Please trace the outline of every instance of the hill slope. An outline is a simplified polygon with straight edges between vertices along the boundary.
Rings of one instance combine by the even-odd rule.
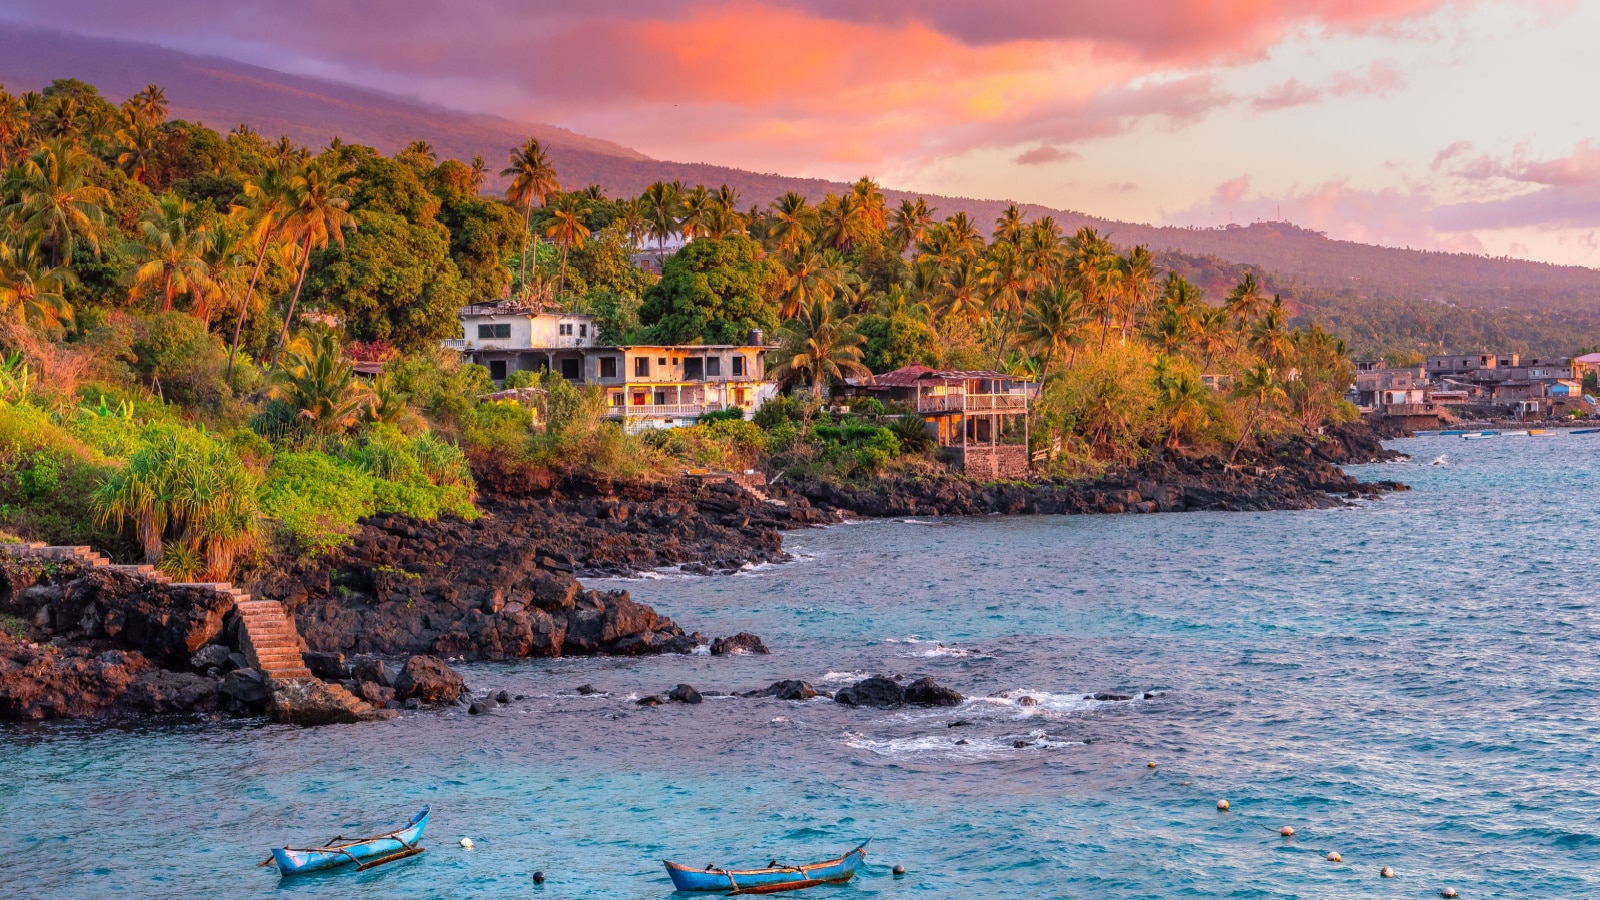
[[[751,172],[727,167],[655,160],[635,150],[550,125],[523,124],[488,116],[467,115],[376,92],[219,59],[191,55],[150,45],[66,35],[0,23],[0,81],[15,90],[39,89],[55,78],[77,78],[96,85],[117,101],[153,82],[166,87],[174,115],[225,129],[244,121],[268,137],[283,134],[316,148],[334,135],[392,153],[411,140],[428,140],[442,156],[466,159],[481,153],[496,171],[510,148],[533,134],[544,142],[567,187],[596,183],[614,195],[635,195],[656,180],[733,186],[746,204],[762,204],[790,189],[818,200],[841,183]],[[1316,307],[1318,297],[1378,298],[1529,310],[1595,311],[1600,300],[1600,270],[1523,261],[1386,248],[1335,240],[1282,222],[1221,229],[1185,229],[1125,223],[1034,204],[1019,204],[1029,216],[1053,215],[1069,232],[1083,226],[1097,227],[1125,247],[1136,244],[1250,265],[1273,274],[1305,303]],[[981,223],[992,222],[1008,202],[925,195],[942,216],[965,210]],[[914,192],[886,190],[892,204]]]

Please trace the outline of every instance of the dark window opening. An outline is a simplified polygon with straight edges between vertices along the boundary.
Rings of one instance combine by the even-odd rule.
[[[564,336],[568,336],[572,335],[572,323],[560,323],[559,328],[559,335]]]
[[[504,339],[510,337],[510,323],[504,324],[480,324],[478,327],[478,339]]]
[[[745,374],[744,366],[745,360],[743,356],[734,356],[732,359],[732,377],[743,377]]]
[[[653,401],[654,405],[666,405],[667,401],[665,391],[656,391],[654,394],[654,399]]]
[[[684,360],[684,378],[687,380],[697,380],[704,377],[704,364],[706,361],[699,358],[689,358]]]
[[[579,337],[587,337],[588,335],[587,323],[580,323],[579,328]]]
[[[488,363],[489,371],[492,379],[498,381],[504,380],[507,376],[507,362],[504,360],[493,360]]]
[[[643,357],[635,358],[635,377],[648,377],[650,374],[650,362],[649,358]]]
[[[709,357],[705,361],[705,369],[707,377],[718,377],[721,375],[720,368],[721,358]]]
[[[577,359],[565,359],[561,361],[561,373],[563,378],[569,381],[578,381],[581,377],[581,361]]]
[[[601,357],[600,362],[600,378],[613,378],[617,377],[617,361],[615,357]]]
[[[664,367],[667,365],[667,358],[658,358],[657,362],[659,366]]]

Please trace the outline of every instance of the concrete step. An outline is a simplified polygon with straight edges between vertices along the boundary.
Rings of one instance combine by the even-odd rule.
[[[265,677],[277,680],[286,680],[313,677],[310,670],[302,666],[297,668],[267,669],[262,672]]]

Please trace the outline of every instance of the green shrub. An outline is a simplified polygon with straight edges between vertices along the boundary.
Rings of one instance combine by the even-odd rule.
[[[502,383],[505,389],[514,389],[536,387],[539,382],[539,373],[529,370],[518,370],[508,374]]]
[[[737,406],[723,410],[706,412],[700,415],[697,421],[698,424],[707,425],[721,421],[745,421],[745,411]]]
[[[799,423],[804,420],[804,404],[799,400],[789,395],[780,395],[770,399],[759,408],[754,415],[753,420],[759,426],[769,430],[784,422]]]
[[[881,401],[873,397],[853,398],[849,404],[851,415],[858,416],[875,417],[884,415],[885,407]]]

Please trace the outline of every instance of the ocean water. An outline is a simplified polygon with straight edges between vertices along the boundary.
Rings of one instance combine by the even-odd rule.
[[[533,661],[466,667],[472,686],[528,695],[489,716],[430,711],[375,725],[311,729],[243,724],[113,728],[97,725],[0,726],[0,892],[9,897],[669,897],[660,859],[727,865],[826,858],[872,836],[868,866],[851,886],[816,889],[811,897],[1433,897],[1451,885],[1465,898],[1600,896],[1600,608],[1593,577],[1600,435],[1475,441],[1427,437],[1396,443],[1415,459],[1357,472],[1409,482],[1416,490],[1351,509],[1292,513],[1017,518],[865,523],[789,535],[796,561],[720,578],[660,577],[625,581],[636,596],[706,634],[760,633],[774,652],[767,656]],[[975,699],[948,710],[855,710],[830,702],[708,698],[704,704],[640,708],[631,699],[688,681],[703,690],[749,690],[791,676],[831,689],[874,672],[933,678]],[[423,856],[364,873],[285,879],[255,865],[271,846],[393,828],[426,802],[434,810]],[[1141,696],[1125,703],[1082,699],[1102,690]],[[587,682],[607,695],[575,694]]]

